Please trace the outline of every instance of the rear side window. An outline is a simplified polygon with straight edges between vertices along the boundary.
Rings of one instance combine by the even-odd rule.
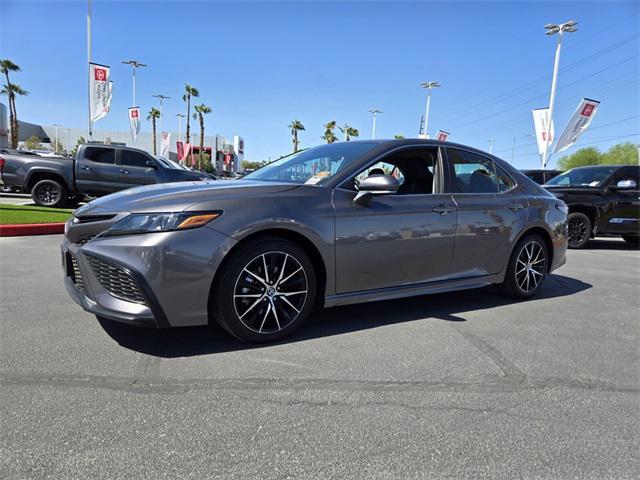
[[[454,149],[447,149],[447,155],[455,173],[455,191],[459,193],[497,193],[506,191],[513,188],[514,184],[512,179],[498,166],[490,159],[486,157],[462,150]]]
[[[85,159],[95,162],[99,163],[108,164],[115,164],[115,149],[100,148],[94,147],[86,147],[84,155]]]
[[[127,150],[121,150],[120,157],[120,161],[121,165],[133,166],[138,167],[146,167],[146,162],[151,159],[144,154],[139,152]]]

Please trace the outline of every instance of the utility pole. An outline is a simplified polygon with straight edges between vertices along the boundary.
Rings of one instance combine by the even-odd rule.
[[[120,63],[131,65],[132,69],[132,107],[138,106],[136,104],[136,69],[142,67],[146,67],[147,65],[140,62],[136,60],[127,60]]]
[[[372,129],[372,139],[375,139],[376,127],[376,118],[378,113],[382,113],[384,112],[376,108],[369,110],[369,112],[372,113],[373,120]]]
[[[429,114],[430,108],[430,104],[431,92],[433,88],[436,88],[442,86],[436,81],[429,81],[427,82],[423,82],[419,85],[423,88],[426,88],[428,91],[426,103],[425,115],[424,130],[424,134],[423,138],[429,139],[428,128]]]
[[[550,142],[551,125],[553,124],[553,116],[558,73],[563,33],[566,32],[574,32],[578,29],[574,27],[578,22],[571,20],[560,25],[554,24],[548,24],[543,27],[547,30],[545,34],[550,36],[558,34],[551,88],[546,129],[547,133],[544,146],[542,161],[542,169],[545,169],[548,161],[548,153]]]

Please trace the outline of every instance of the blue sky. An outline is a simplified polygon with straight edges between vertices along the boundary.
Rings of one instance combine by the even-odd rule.
[[[488,149],[488,139],[495,139],[494,152],[509,161],[514,138],[533,133],[530,109],[547,105],[556,39],[544,36],[543,24],[574,19],[579,22],[579,32],[567,35],[563,45],[555,118],[557,135],[583,96],[603,102],[590,128],[579,140],[576,147],[593,145],[603,149],[622,141],[640,142],[639,108],[639,2],[539,1],[477,2],[274,2],[159,1],[137,2],[95,0],[93,8],[93,61],[111,66],[115,85],[111,114],[94,125],[97,129],[127,129],[127,109],[131,101],[130,68],[119,61],[133,57],[149,65],[138,73],[137,103],[146,111],[155,104],[151,94],[160,93],[174,97],[165,103],[165,123],[177,130],[176,113],[186,110],[180,98],[185,81],[200,89],[202,101],[215,109],[207,118],[207,132],[245,136],[247,160],[260,160],[290,152],[291,140],[287,125],[296,117],[307,127],[301,136],[303,147],[320,143],[324,123],[333,119],[359,128],[363,139],[371,136],[370,108],[377,107],[385,112],[378,119],[377,138],[416,135],[426,93],[417,86],[423,80],[438,80],[443,86],[433,92],[429,130],[433,134],[438,128],[451,132],[450,140]],[[18,100],[19,117],[28,121],[77,127],[86,126],[86,1],[40,2],[0,1],[0,57],[13,59],[23,70],[12,78],[31,94]],[[514,160],[517,167],[535,167],[540,163],[532,137],[519,138]]]

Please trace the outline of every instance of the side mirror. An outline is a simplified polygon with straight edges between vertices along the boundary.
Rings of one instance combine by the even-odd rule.
[[[146,167],[156,169],[158,168],[158,164],[153,160],[147,160],[146,163]]]
[[[386,195],[396,193],[400,185],[399,181],[394,177],[389,175],[376,174],[369,176],[358,185],[358,193],[354,199],[354,202],[364,206],[368,206],[371,200],[374,195]]]
[[[627,179],[618,181],[615,187],[615,189],[620,190],[630,190],[635,189],[637,188],[637,184],[634,180],[630,179]]]

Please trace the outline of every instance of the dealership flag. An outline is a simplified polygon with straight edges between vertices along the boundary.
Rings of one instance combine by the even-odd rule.
[[[533,109],[532,111],[539,154],[543,155],[547,141],[549,118],[548,116],[549,108]],[[552,121],[549,135],[548,144],[551,145],[554,138],[554,126]]]
[[[587,129],[599,106],[600,102],[584,98],[581,102],[564,130],[557,143],[553,152],[556,153],[562,151],[572,146],[581,134]]]
[[[91,63],[89,71],[90,77],[90,106],[91,122],[94,122],[106,116],[109,111],[112,91],[112,84],[109,80],[110,72],[110,67]]]
[[[435,136],[435,139],[439,141],[447,141],[448,138],[450,134],[449,132],[441,131],[443,130],[438,130]]]
[[[182,165],[184,162],[184,145],[182,141],[177,141],[176,144],[176,148],[178,160]]]
[[[129,114],[129,118],[131,134],[132,135],[133,145],[135,145],[138,135],[140,131],[140,107],[130,107],[128,110]]]
[[[169,156],[170,134],[171,133],[165,132],[161,132],[161,144],[160,155],[168,158]]]

